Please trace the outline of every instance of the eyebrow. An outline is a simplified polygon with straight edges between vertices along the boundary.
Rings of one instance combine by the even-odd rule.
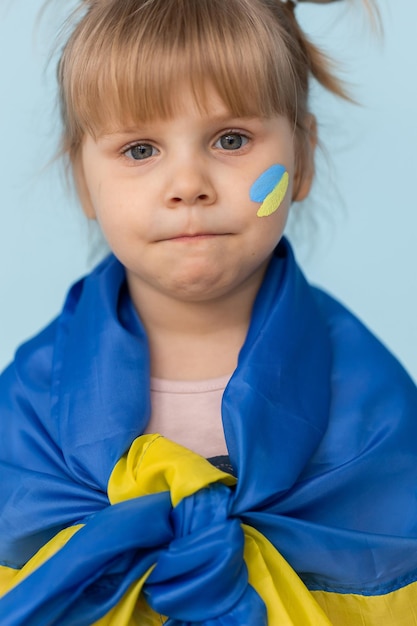
[[[140,132],[141,133],[147,129],[145,127],[133,126],[135,127],[130,127],[118,129],[113,131],[103,132],[98,132],[96,136],[98,140],[109,140],[116,136],[130,135],[131,134]]]
[[[155,120],[155,122],[149,122],[139,125],[124,127],[110,131],[97,133],[97,140],[110,140],[115,137],[133,134],[137,133],[142,134],[147,134],[147,132],[152,131],[154,123],[160,123],[160,120]],[[236,116],[224,114],[219,114],[211,117],[207,120],[210,124],[217,125],[233,126],[243,120],[247,122],[254,121],[262,118],[256,115],[246,116]],[[169,122],[169,118],[161,121],[165,122]]]

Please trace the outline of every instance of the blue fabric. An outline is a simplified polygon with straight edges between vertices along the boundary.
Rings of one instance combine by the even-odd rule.
[[[266,535],[311,588],[370,595],[388,592],[417,579],[417,390],[400,365],[354,316],[329,296],[307,284],[286,241],[281,240],[256,300],[249,332],[235,372],[223,394],[222,415],[230,459],[239,479],[235,491],[220,486],[186,500],[168,515],[166,493],[109,507],[106,489],[114,465],[144,429],[150,415],[149,356],[146,335],[127,294],[123,267],[111,256],[71,290],[60,318],[18,351],[14,362],[0,378],[0,564],[19,569],[44,543],[63,528],[79,522],[87,524],[60,553],[0,601],[0,621],[11,625],[90,624],[108,611],[157,554],[158,565],[145,589],[150,603],[157,610],[170,609],[171,625],[198,621],[211,626],[264,625],[264,606],[255,592],[247,591],[245,570],[236,566],[233,556],[242,550],[241,520]],[[183,548],[182,558],[173,563],[169,547],[174,540]],[[214,571],[233,583],[225,589],[215,587]],[[198,544],[182,543],[188,526],[194,528],[190,539]],[[230,550],[218,550],[222,536],[227,536]],[[213,615],[214,596],[222,599]],[[187,600],[198,594],[198,606]],[[201,594],[204,584],[214,591]]]

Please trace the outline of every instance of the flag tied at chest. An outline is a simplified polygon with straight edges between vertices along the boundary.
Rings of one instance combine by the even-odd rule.
[[[40,625],[51,623],[63,625],[86,624],[152,625],[161,623],[161,616],[174,615],[167,624],[198,623],[236,626],[272,624],[298,624],[327,626],[331,624],[299,578],[268,541],[253,528],[243,525],[231,515],[233,477],[212,467],[209,462],[188,450],[157,435],[145,435],[138,438],[116,466],[109,480],[110,506],[82,525],[63,531],[50,541],[19,573],[15,572],[9,582],[15,589],[4,598],[3,615],[19,615],[13,623]]]
[[[225,391],[221,408],[225,435],[237,482],[193,453],[156,435],[141,436],[150,417],[149,354],[145,332],[128,299],[123,268],[112,256],[70,291],[63,313],[48,328],[18,351],[15,362],[0,377],[0,579],[4,595],[0,600],[0,621],[11,626],[161,623],[161,616],[169,616],[168,625],[200,623],[206,626],[366,624],[416,626],[411,610],[417,576],[417,520],[415,499],[417,440],[417,392],[412,382],[380,343],[340,304],[307,284],[296,264],[288,243],[281,241],[255,303],[251,324],[237,367]]]

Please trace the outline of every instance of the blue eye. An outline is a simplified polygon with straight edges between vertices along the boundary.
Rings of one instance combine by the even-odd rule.
[[[216,147],[220,147],[225,150],[232,151],[238,150],[242,148],[248,142],[248,138],[244,136],[239,133],[228,133],[221,136],[216,143]]]
[[[144,160],[149,158],[153,156],[157,153],[156,149],[150,144],[145,143],[141,144],[137,144],[130,147],[124,152],[125,155],[133,160]]]

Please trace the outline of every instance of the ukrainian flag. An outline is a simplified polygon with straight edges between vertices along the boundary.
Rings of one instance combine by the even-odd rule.
[[[112,256],[70,291],[63,313],[48,328],[18,351],[15,362],[0,376],[0,623],[9,626],[153,625],[262,626],[417,626],[416,592],[417,568],[417,389],[398,363],[355,317],[334,300],[306,283],[285,240],[279,245],[255,304],[251,324],[236,370],[224,393],[222,412],[226,440],[237,479],[217,469],[201,457],[157,435],[141,435],[149,418],[149,355],[146,334],[130,302],[121,265]]]

